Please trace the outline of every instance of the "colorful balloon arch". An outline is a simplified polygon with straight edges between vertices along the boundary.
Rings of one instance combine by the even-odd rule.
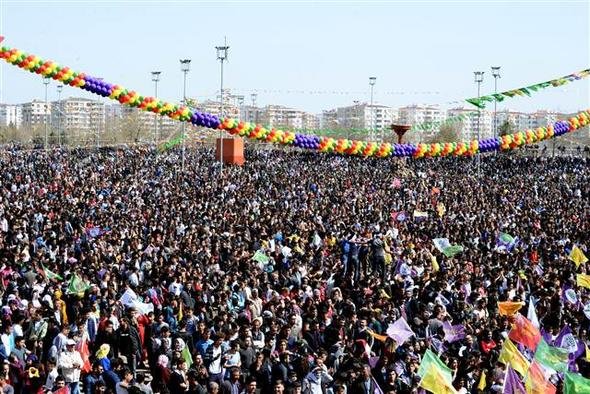
[[[387,157],[409,157],[466,156],[495,151],[505,151],[559,136],[587,125],[590,121],[590,109],[579,113],[574,117],[532,130],[521,131],[511,134],[487,139],[447,143],[417,144],[402,144],[344,139],[336,139],[329,137],[296,133],[288,130],[279,130],[229,118],[221,119],[214,115],[193,110],[188,107],[162,101],[154,97],[143,96],[134,91],[73,70],[66,66],[61,66],[50,60],[44,60],[35,55],[28,54],[18,49],[1,46],[0,51],[0,58],[11,64],[32,72],[93,93],[117,101],[123,104],[202,127],[224,130],[231,134],[270,143],[285,145],[322,152],[334,152],[347,155]]]

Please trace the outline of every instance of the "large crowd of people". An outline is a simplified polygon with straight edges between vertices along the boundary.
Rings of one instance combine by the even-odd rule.
[[[1,285],[0,386],[3,393],[163,393],[306,393],[417,393],[421,390],[418,369],[428,348],[452,370],[453,387],[458,393],[501,392],[507,366],[497,359],[511,326],[510,317],[498,315],[498,301],[533,301],[543,335],[551,342],[566,325],[577,340],[589,345],[590,291],[576,285],[576,274],[590,271],[584,263],[579,268],[567,257],[574,244],[588,255],[590,227],[590,159],[583,157],[532,158],[498,154],[476,158],[412,159],[372,159],[281,150],[248,149],[244,166],[224,166],[222,174],[208,148],[188,149],[183,172],[178,151],[159,152],[149,147],[124,149],[27,151],[15,149],[0,151],[0,265]],[[387,335],[388,327],[402,317],[413,334],[402,342]],[[432,240],[443,237],[464,249],[447,256]],[[589,378],[590,366],[583,354],[572,359],[573,368]],[[562,300],[563,286],[572,286],[580,302],[576,305]],[[444,330],[448,324],[465,327],[460,339],[450,340]],[[516,240],[508,247],[497,247],[501,232]],[[550,378],[560,392],[564,376],[554,373]]]

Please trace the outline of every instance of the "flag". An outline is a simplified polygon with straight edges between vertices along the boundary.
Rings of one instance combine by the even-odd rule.
[[[428,212],[421,211],[415,210],[414,209],[413,216],[415,218],[428,218]]]
[[[387,340],[388,336],[386,335],[378,334],[373,331],[374,330],[368,329],[367,330],[367,331],[373,338],[382,342],[384,342]]]
[[[584,254],[577,246],[578,245],[574,245],[568,257],[572,261],[576,264],[576,267],[578,267],[582,264],[587,262],[589,260],[588,259]]]
[[[510,252],[514,247],[518,241],[518,237],[513,237],[512,235],[505,233],[500,233],[500,234],[497,239],[496,244],[496,249],[498,250],[502,250]]]
[[[577,352],[578,348],[578,342],[572,332],[570,327],[567,325],[562,328],[562,329],[556,338],[553,344],[555,346],[565,350],[569,353],[573,353]]]
[[[590,393],[590,379],[584,378],[581,374],[575,373],[565,372],[564,387],[564,394],[579,394]]]
[[[43,273],[45,277],[49,280],[63,280],[63,278],[59,275],[53,272],[48,269],[42,264]]]
[[[458,341],[465,338],[465,327],[462,325],[452,325],[447,321],[443,321],[443,330],[445,335],[444,340],[451,343]]]
[[[394,178],[393,182],[392,183],[393,188],[397,188],[396,189],[401,187],[401,180],[398,178]]]
[[[519,313],[517,313],[515,317],[515,321],[513,326],[509,333],[509,337],[510,339],[523,345],[533,351],[535,350],[541,338],[540,330],[536,328],[529,319],[526,318]]]
[[[415,335],[406,321],[403,317],[401,317],[393,323],[390,324],[386,332],[389,337],[395,340],[398,345],[401,345],[411,337]]]
[[[457,254],[463,252],[463,247],[459,245],[451,245],[447,238],[436,238],[432,240],[435,246],[435,247],[447,257],[452,257]]]
[[[422,358],[417,374],[422,378],[423,378],[427,371],[432,365],[436,365],[436,368],[440,371],[443,378],[450,381],[452,380],[452,376],[453,374],[451,369],[445,365],[443,361],[434,353],[429,349],[427,349]]]
[[[585,361],[590,362],[590,348],[585,344],[584,343],[585,349]]]
[[[486,375],[485,371],[482,370],[477,388],[477,389],[481,391],[485,391],[486,385],[487,387],[486,380]]]
[[[505,377],[504,379],[503,394],[527,394],[525,388],[517,374],[515,373],[513,368],[508,364],[506,371]]]
[[[580,286],[590,289],[590,275],[581,274],[577,274],[576,278],[577,280],[577,285]]]
[[[561,297],[562,302],[568,302],[576,306],[578,305],[578,298],[577,294],[573,288],[568,284],[564,284],[562,288]]]
[[[87,340],[83,338],[83,339],[79,341],[76,347],[76,349],[79,353],[83,361],[83,366],[82,364],[81,371],[85,373],[91,372],[92,368],[89,357],[90,356],[90,352],[89,352]]]
[[[516,302],[506,301],[504,302],[498,302],[498,306],[499,314],[503,316],[511,316],[513,315],[521,309],[524,304],[523,302]]]
[[[534,358],[538,363],[544,366],[552,369],[558,372],[564,372],[568,370],[568,351],[560,348],[553,347],[547,344],[543,338],[539,343],[536,350]]]
[[[193,361],[192,356],[189,349],[188,350],[188,345],[187,347],[186,343],[181,353],[182,358],[183,358],[186,363],[188,368],[190,369],[191,365],[192,367]]]
[[[435,394],[447,394],[456,393],[456,391],[452,385],[452,370],[444,364],[440,358],[429,349],[427,349],[423,356],[422,360],[417,373],[421,380],[419,385],[425,389],[430,391]]]
[[[81,277],[76,274],[75,274],[71,277],[66,293],[69,294],[82,294],[90,287],[87,283],[83,281]]]
[[[452,379],[446,379],[443,372],[437,366],[433,364],[426,369],[424,375],[420,381],[419,386],[435,394],[458,394],[452,384]]]
[[[518,372],[523,376],[525,376],[527,369],[528,371],[529,363],[527,360],[519,351],[514,344],[510,339],[506,339],[502,348],[499,356],[498,361],[506,365],[510,365]]]
[[[432,255],[431,254],[431,259],[432,271],[435,273],[439,271],[440,269],[440,267],[436,258],[436,256]]]
[[[556,387],[550,382],[546,379],[542,368],[537,361],[533,360],[527,373],[525,380],[525,384],[526,390],[528,394],[556,394]]]
[[[267,264],[270,260],[270,258],[264,254],[261,250],[257,250],[259,251],[256,251],[252,258],[255,261],[262,264]]]
[[[373,376],[372,379],[371,377],[374,386],[374,390],[372,394],[384,394],[378,383]]]
[[[455,245],[457,244],[447,247],[443,252],[443,253],[446,257],[450,258],[462,252],[463,252],[463,247],[460,245]]]
[[[538,329],[540,328],[540,323],[539,323],[535,308],[533,296],[530,296],[528,310],[527,314],[527,318],[530,320],[532,325]]]
[[[446,212],[446,208],[444,204],[442,202],[438,202],[440,203],[437,203],[437,212],[440,218],[444,216]]]

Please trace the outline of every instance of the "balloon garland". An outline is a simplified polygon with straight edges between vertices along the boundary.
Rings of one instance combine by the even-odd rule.
[[[335,139],[330,137],[302,134],[287,130],[279,130],[229,118],[221,120],[216,116],[172,103],[162,101],[154,97],[143,96],[134,91],[73,70],[65,66],[61,66],[50,60],[46,61],[35,55],[28,54],[18,49],[1,46],[0,51],[0,58],[11,64],[23,69],[61,82],[119,102],[119,103],[172,118],[179,121],[189,122],[196,126],[224,130],[231,134],[270,143],[285,145],[328,153],[336,153],[348,155],[386,157],[409,157],[468,156],[487,152],[512,150],[527,144],[531,144],[571,132],[590,123],[590,110],[581,112],[567,121],[560,121],[548,126],[487,139],[448,143],[416,144],[402,144],[344,139]]]

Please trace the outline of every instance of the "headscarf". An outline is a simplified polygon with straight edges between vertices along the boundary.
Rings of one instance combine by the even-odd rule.
[[[166,355],[160,355],[158,358],[157,365],[162,367],[166,368],[168,367],[169,359]]]

